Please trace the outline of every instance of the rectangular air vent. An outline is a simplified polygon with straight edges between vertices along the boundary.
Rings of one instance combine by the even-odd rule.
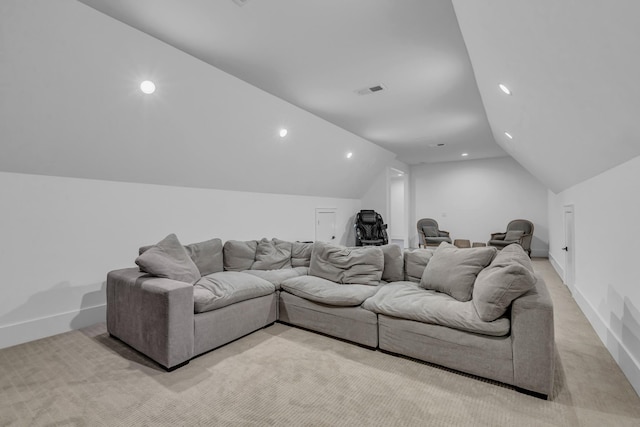
[[[249,0],[231,0],[239,6],[241,7],[245,5]]]
[[[358,90],[354,91],[359,95],[366,95],[382,91],[386,89],[385,85],[379,84],[377,85],[376,85]]]

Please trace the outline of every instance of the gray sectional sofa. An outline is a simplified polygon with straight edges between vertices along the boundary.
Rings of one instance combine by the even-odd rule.
[[[535,275],[527,254],[517,245],[511,245],[499,252],[493,247],[460,249],[444,242],[436,249],[402,250],[395,245],[350,248],[323,243],[303,243],[278,240],[228,241],[223,244],[219,238],[183,247],[174,234],[156,244],[140,248],[137,267],[111,271],[107,278],[107,326],[109,333],[170,370],[188,363],[190,359],[278,321],[343,339],[368,347],[421,360],[512,385],[525,392],[546,398],[553,388],[555,350],[552,302],[542,278]]]

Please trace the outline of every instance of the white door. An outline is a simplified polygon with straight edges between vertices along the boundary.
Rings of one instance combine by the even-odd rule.
[[[336,209],[332,208],[317,208],[316,210],[315,241],[338,243],[336,241]]]
[[[565,251],[565,269],[564,267],[565,274],[564,281],[566,286],[573,292],[575,277],[575,246],[574,223],[574,205],[569,205],[564,207],[564,220],[565,244],[562,250]]]

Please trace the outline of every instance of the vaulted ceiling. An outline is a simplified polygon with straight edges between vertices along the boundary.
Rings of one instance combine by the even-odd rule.
[[[556,193],[640,154],[640,56],[640,2],[633,0],[494,0],[485,3],[474,0],[269,0],[79,0],[118,21],[71,1],[50,6],[44,2],[28,3],[33,12],[58,11],[60,22],[31,21],[29,32],[8,18],[2,56],[15,61],[0,69],[4,83],[1,106],[7,117],[0,126],[6,136],[0,168],[10,171],[193,186],[205,182],[205,186],[241,190],[359,197],[376,170],[383,168],[395,154],[399,160],[413,164],[466,159],[511,156]],[[167,88],[155,104],[123,95],[124,67],[130,65],[158,67],[157,75],[165,75]],[[285,146],[264,139],[284,111],[297,122],[296,143]],[[247,89],[219,69],[317,116],[311,118],[282,105],[268,112],[264,106],[278,103]],[[293,164],[296,174],[317,169],[317,176],[334,179],[331,183],[295,182],[279,172]],[[353,146],[360,150],[359,161],[335,169],[336,159]],[[136,38],[121,28],[156,41],[137,29],[180,50]],[[73,5],[92,11],[92,16],[67,16]],[[27,97],[14,81],[16,76],[32,83]],[[147,162],[121,157],[126,150],[138,152]],[[134,53],[143,46],[162,51],[161,60],[151,52]],[[383,90],[361,95],[359,90],[381,85]],[[110,82],[84,87],[96,76]],[[507,85],[513,93],[507,96],[498,89],[499,82]],[[318,117],[349,131],[334,130]],[[260,106],[247,105],[245,99],[260,100]],[[241,143],[232,133],[244,129]],[[115,49],[122,43],[131,44],[120,53]],[[251,124],[243,120],[243,111],[250,113]],[[97,71],[100,76],[82,75],[83,71]],[[254,175],[236,170],[239,163]],[[150,170],[164,162],[171,168]],[[181,159],[182,168],[176,168],[173,159]],[[209,122],[212,113],[217,119],[216,127]],[[63,25],[74,25],[72,30],[62,32]],[[203,88],[195,77],[211,84]],[[357,182],[348,190],[343,182]],[[171,116],[180,105],[180,117]],[[107,105],[94,101],[109,98]],[[125,120],[129,127],[118,132]],[[196,125],[198,134],[188,135]],[[252,178],[258,171],[264,179]],[[154,127],[144,124],[153,118]]]
[[[86,4],[184,51],[208,63],[395,153],[401,161],[410,164],[456,160],[465,152],[472,158],[506,156],[505,152],[494,142],[475,81],[470,61],[450,1],[393,0],[250,0],[246,1],[220,0],[80,0]],[[357,91],[381,85],[384,90],[363,95]]]

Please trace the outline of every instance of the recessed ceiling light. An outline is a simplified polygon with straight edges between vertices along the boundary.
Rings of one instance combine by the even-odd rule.
[[[347,160],[348,159],[352,158],[353,154],[352,152],[348,152],[346,155]]]
[[[152,81],[146,80],[141,83],[140,86],[141,91],[146,94],[151,94],[155,91],[156,87],[154,83]]]
[[[288,130],[284,128],[280,129],[279,133],[280,137],[284,138],[288,133]]]
[[[512,93],[510,89],[503,84],[499,84],[498,86],[505,94],[510,95]]]
[[[468,155],[468,153],[462,153],[461,156],[463,157],[467,157]]]
[[[508,137],[506,138],[513,139],[513,137],[510,133],[506,132],[503,133]]]

